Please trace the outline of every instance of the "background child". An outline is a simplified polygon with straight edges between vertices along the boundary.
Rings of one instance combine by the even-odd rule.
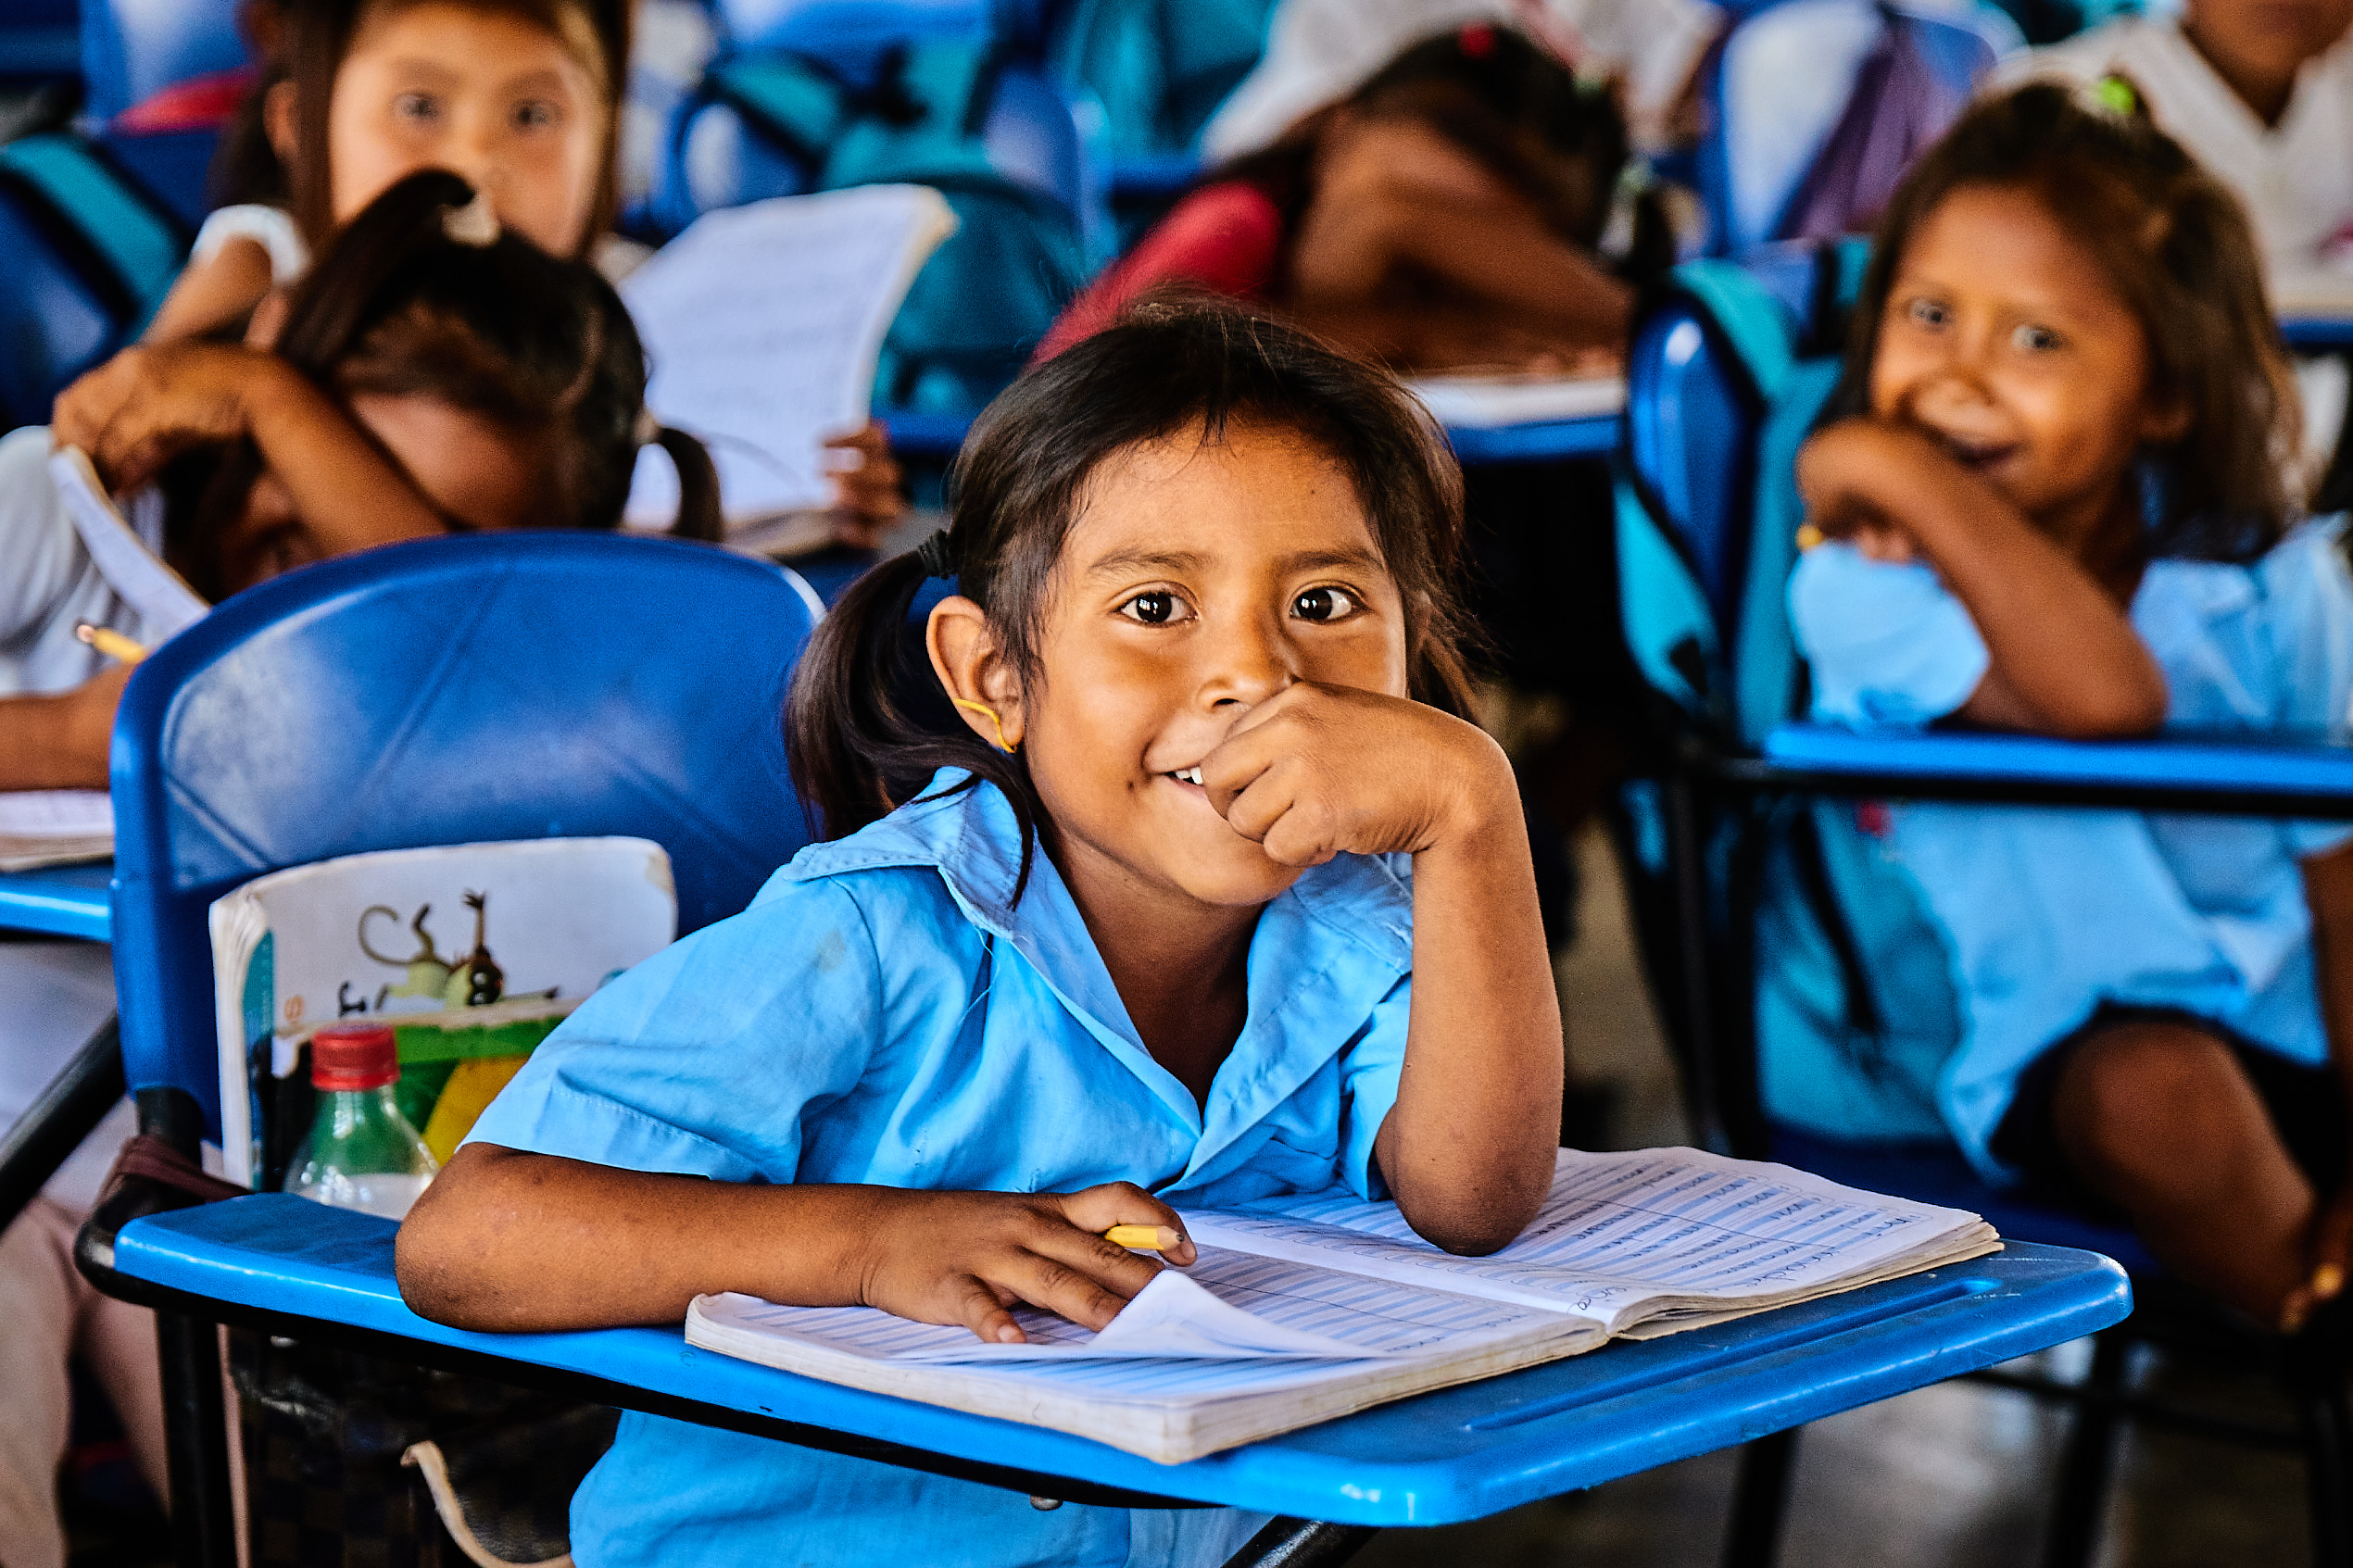
[[[263,342],[276,331],[266,299],[299,276],[310,254],[395,181],[424,168],[447,169],[487,194],[502,226],[556,257],[590,259],[617,280],[647,253],[610,232],[617,207],[615,159],[628,63],[631,9],[625,0],[308,0],[290,8],[282,30],[283,67],[262,106],[268,139],[283,165],[291,208],[247,203],[215,212],[196,239],[190,265],[147,330],[149,342],[219,332],[257,314]],[[842,451],[836,529],[840,543],[868,548],[905,512],[900,475],[882,426],[875,424],[827,444]]]
[[[1100,1328],[1159,1267],[1100,1239],[1113,1223],[1178,1223],[1168,1206],[1338,1189],[1395,1197],[1420,1233],[1458,1251],[1500,1247],[1531,1216],[1550,1177],[1560,1033],[1510,768],[1483,734],[1441,709],[1461,694],[1451,576],[1461,529],[1453,469],[1394,384],[1295,332],[1216,307],[1154,307],[1027,375],[987,412],[966,449],[948,532],[864,578],[825,620],[798,677],[789,722],[795,773],[834,837],[798,855],[745,913],[692,935],[592,997],[498,1098],[402,1228],[402,1290],[434,1317],[502,1330],[678,1321],[695,1293],[736,1288],[786,1302],[860,1303],[1010,1341],[1017,1299]],[[1229,1511],[1034,1510],[1017,1494],[635,1414],[573,1503],[577,1561],[864,1562],[881,1538],[925,1561],[1221,1562],[1263,1521]]]
[[[1108,323],[1131,298],[1173,279],[1269,305],[1335,343],[1402,369],[1569,367],[1615,356],[1623,343],[1634,291],[1595,255],[1628,152],[1627,127],[1608,94],[1585,88],[1556,59],[1511,29],[1478,22],[1413,45],[1344,100],[1309,115],[1269,148],[1223,166],[1067,309],[1038,351],[1045,358]],[[1658,270],[1673,259],[1663,219],[1646,207],[1630,269]]]
[[[1947,718],[2071,737],[2143,734],[2162,721],[2270,731],[2340,729],[2353,691],[2353,594],[2334,526],[2296,525],[2275,458],[2295,402],[2265,305],[2256,248],[2237,202],[2162,132],[2046,83],[1980,106],[1921,163],[1889,210],[1857,316],[1843,420],[1818,433],[1798,459],[1811,524],[1835,540],[1806,554],[1789,588],[1794,628],[1812,666],[1816,715],[1856,724],[1919,724]],[[2260,1321],[2291,1328],[2341,1286],[2347,1247],[2343,1061],[2353,1042],[2353,866],[2342,826],[1898,805],[1888,839],[1951,957],[1960,1041],[1935,1085],[1944,1119],[1982,1168],[2076,1201],[2121,1210],[2170,1267]],[[1792,1045],[1766,1062],[1768,1104],[1800,1123],[1825,1099],[1836,1051]]]
[[[2261,254],[2274,307],[2284,314],[2343,313],[2353,301],[2353,0],[2188,0],[2178,15],[2124,17],[2015,63],[2009,79],[2048,75],[2087,83],[2114,72],[2127,81],[2158,123],[2245,204]],[[2344,440],[2353,408],[2353,360],[2339,353],[2299,356],[2296,365],[2305,407],[2300,482],[2318,508],[2334,509],[2353,502],[2353,445]]]

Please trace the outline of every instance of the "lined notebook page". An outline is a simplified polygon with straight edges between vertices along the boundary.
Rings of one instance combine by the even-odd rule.
[[[1778,1300],[1831,1283],[1873,1277],[1885,1266],[1959,1240],[1964,1250],[1983,1250],[1992,1235],[1973,1215],[1844,1188],[1785,1167],[1727,1160],[1686,1148],[1604,1156],[1561,1150],[1553,1190],[1534,1223],[1509,1247],[1484,1260],[1452,1256],[1416,1236],[1395,1205],[1341,1198],[1286,1207],[1280,1214],[1188,1213],[1187,1223],[1197,1242],[1230,1244],[1296,1259],[1335,1258],[1340,1266],[1592,1316],[1617,1328],[1635,1311],[1669,1299]]]
[[[1555,1322],[1553,1313],[1297,1263],[1204,1248],[1192,1269],[1164,1272],[1100,1336],[1045,1311],[1024,1308],[1014,1312],[1029,1344],[986,1344],[963,1328],[911,1323],[871,1308],[786,1308],[739,1295],[705,1298],[703,1316],[859,1359],[904,1364],[1135,1362],[1185,1358],[1201,1381],[1161,1382],[1163,1388],[1229,1389],[1223,1369],[1263,1362],[1411,1357],[1440,1353]]]

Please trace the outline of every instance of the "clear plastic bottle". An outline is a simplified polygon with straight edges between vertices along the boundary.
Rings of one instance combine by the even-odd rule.
[[[290,1163],[283,1190],[313,1200],[397,1219],[404,1215],[436,1173],[438,1166],[417,1131],[399,1110],[392,1088],[399,1076],[394,1031],[382,1023],[321,1028],[311,1039],[312,1082],[319,1094],[313,1124]]]

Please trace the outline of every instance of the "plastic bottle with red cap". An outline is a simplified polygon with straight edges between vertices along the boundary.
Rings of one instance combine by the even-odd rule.
[[[312,1081],[319,1096],[313,1124],[289,1165],[284,1190],[314,1200],[397,1219],[404,1215],[436,1173],[438,1166],[419,1134],[398,1109],[393,1088],[399,1075],[394,1030],[384,1023],[364,1023],[324,1027],[311,1036]]]

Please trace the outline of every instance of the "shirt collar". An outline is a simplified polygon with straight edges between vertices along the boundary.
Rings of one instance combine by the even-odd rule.
[[[1308,872],[1265,908],[1251,946],[1248,1022],[1212,1089],[1206,1135],[1192,1163],[1196,1168],[1251,1126],[1346,1044],[1412,964],[1410,858],[1342,855]],[[916,799],[843,839],[806,847],[777,876],[805,882],[877,868],[919,867],[936,870],[967,919],[1010,943],[1040,974],[1088,1031],[1130,1068],[1195,1132],[1202,1132],[1202,1109],[1143,1046],[1065,884],[1042,848],[1033,856],[1027,885],[1014,902],[1023,839],[1011,804],[994,784],[946,767]]]

